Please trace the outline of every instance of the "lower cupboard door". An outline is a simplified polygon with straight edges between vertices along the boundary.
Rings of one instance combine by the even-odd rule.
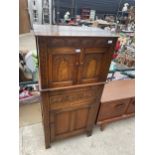
[[[88,124],[88,120],[90,115],[89,116],[90,111],[90,107],[84,107],[86,108],[81,108],[73,110],[65,111],[59,111],[55,112],[53,116],[54,116],[54,121],[55,122],[51,123],[51,139],[57,139],[66,137],[83,132],[86,130]]]

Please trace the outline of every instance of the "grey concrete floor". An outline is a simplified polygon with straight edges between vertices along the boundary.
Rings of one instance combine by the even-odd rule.
[[[134,118],[131,118],[127,119],[111,123],[111,124],[107,125],[104,131],[100,131],[100,129],[97,125],[94,129],[91,137],[87,137],[86,134],[84,134],[73,137],[58,141],[53,143],[49,149],[45,149],[44,140],[43,128],[42,123],[38,123],[20,128],[20,155],[134,155]]]
[[[84,134],[70,138],[69,138],[59,141],[53,143],[51,148],[49,149],[45,149],[44,144],[44,139],[43,128],[42,123],[37,123],[37,122],[32,125],[27,125],[20,128],[19,138],[20,150],[20,155],[134,155],[134,129],[135,125],[134,122],[134,118],[130,118],[128,119],[123,120],[115,122],[114,122],[106,126],[105,130],[102,133],[99,128],[99,127],[96,126],[93,131],[93,135],[90,137],[88,137]],[[24,50],[32,50],[36,48],[35,43],[35,39],[33,34],[26,34],[28,35],[24,35],[20,36],[19,41],[20,45],[19,49]],[[29,111],[26,115],[30,115]]]

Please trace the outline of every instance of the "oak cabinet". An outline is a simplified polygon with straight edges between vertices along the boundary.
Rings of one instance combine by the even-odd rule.
[[[45,138],[45,142],[46,148],[49,148],[51,143],[56,140],[82,133],[87,133],[88,137],[92,134],[92,130],[95,123],[96,118],[100,103],[100,100],[104,85],[108,72],[115,44],[117,40],[117,36],[103,30],[95,28],[87,28],[67,26],[45,26],[37,25],[33,27],[36,36],[36,40],[39,58],[40,81],[40,89],[42,100],[42,114]]]

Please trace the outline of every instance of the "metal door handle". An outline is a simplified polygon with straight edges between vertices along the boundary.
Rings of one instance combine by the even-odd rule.
[[[81,51],[81,49],[75,49],[76,54],[77,53],[80,53]]]
[[[113,40],[108,40],[108,44],[112,44],[113,42]]]

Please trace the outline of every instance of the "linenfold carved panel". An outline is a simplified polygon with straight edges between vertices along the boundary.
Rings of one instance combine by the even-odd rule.
[[[71,54],[65,55],[65,54],[63,55],[50,55],[49,58],[50,62],[49,60],[49,82],[60,82],[60,83],[64,81],[72,81],[74,80],[75,70],[74,63],[75,65],[75,55]]]

